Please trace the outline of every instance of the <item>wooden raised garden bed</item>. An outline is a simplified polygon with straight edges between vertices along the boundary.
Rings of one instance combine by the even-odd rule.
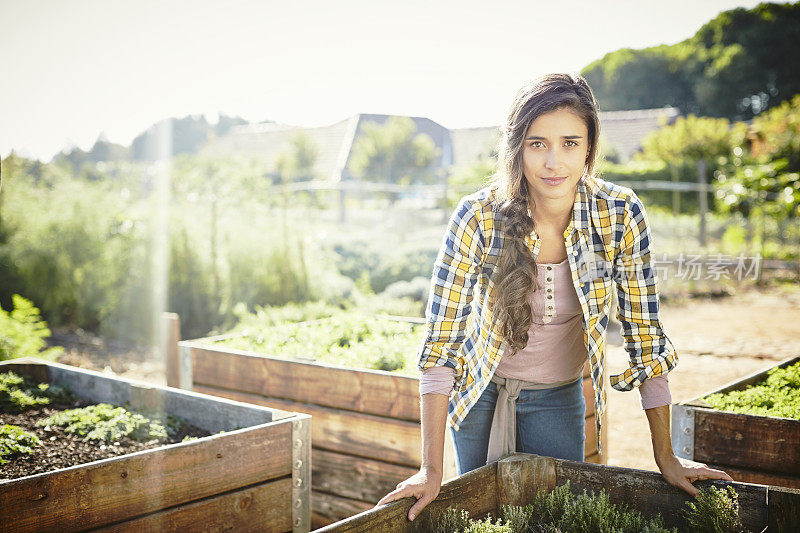
[[[682,511],[691,497],[683,491],[668,484],[659,473],[563,460],[525,454],[514,454],[451,480],[443,485],[438,497],[411,523],[407,518],[408,512],[414,502],[411,497],[373,509],[320,529],[317,533],[354,533],[419,532],[430,531],[428,519],[441,513],[450,506],[457,506],[469,512],[473,518],[491,514],[496,518],[501,505],[525,505],[533,502],[535,494],[541,490],[549,491],[569,481],[572,494],[604,490],[613,504],[625,504],[647,516],[661,514],[666,526],[684,529]],[[764,531],[767,526],[769,532],[794,532],[800,517],[800,491],[778,487],[738,483],[724,483],[733,486],[738,495],[739,515],[747,531]],[[696,484],[700,488],[711,485],[722,486],[719,482],[704,481]]]
[[[735,479],[740,481],[800,488],[800,420],[729,412],[713,409],[701,399],[713,393],[725,393],[746,388],[766,379],[769,369],[777,367],[787,367],[800,361],[800,357],[794,357],[763,371],[758,372],[696,398],[672,406],[672,439],[674,450],[677,456],[703,462],[725,470]]]
[[[212,343],[227,337],[223,336],[177,342],[178,328],[174,315],[169,330],[173,332],[173,381],[181,388],[312,415],[314,420],[312,431],[312,527],[321,527],[370,508],[401,481],[418,471],[421,460],[419,382],[417,378],[384,371],[346,368],[323,363],[289,360],[277,354],[263,354],[226,348]],[[594,395],[587,362],[583,383],[586,402],[586,461],[600,463],[606,460],[597,453],[597,435],[594,416]],[[456,476],[448,430],[445,451],[445,480]],[[604,457],[609,448],[603,441]]]
[[[66,387],[81,400],[129,407],[134,410],[158,411],[178,417],[213,435],[71,467],[0,482],[0,531],[68,531],[99,529],[106,531],[180,531],[219,530],[293,532],[309,531],[310,525],[310,416],[261,407],[195,393],[139,383],[69,366],[30,359],[18,359],[0,363],[0,372],[12,372],[39,382]]]

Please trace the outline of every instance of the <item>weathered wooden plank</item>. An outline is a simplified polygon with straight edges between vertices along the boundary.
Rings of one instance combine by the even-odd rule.
[[[585,457],[584,461],[587,462],[596,464],[600,464],[602,463],[602,459],[600,455],[601,454],[595,453],[590,456],[586,457]]]
[[[737,482],[753,483],[800,489],[800,477],[796,476],[784,475],[772,472],[765,472],[757,470],[744,469],[740,467],[719,464],[707,463],[710,467],[723,470],[731,476]]]
[[[162,328],[162,349],[164,356],[167,385],[171,387],[179,387],[180,383],[179,376],[179,363],[178,342],[180,342],[180,322],[178,314],[164,312],[161,320]]]
[[[431,531],[428,527],[428,517],[442,512],[448,507],[455,504],[469,512],[475,518],[490,512],[494,513],[498,507],[496,488],[496,462],[490,464],[465,474],[443,484],[438,497],[426,507],[420,515],[412,522],[407,519],[408,512],[415,502],[414,498],[407,498],[364,512],[318,530],[319,533],[355,533],[424,532]]]
[[[497,462],[496,485],[497,498],[499,504],[523,506],[532,502],[537,492],[542,491],[550,492],[556,486],[555,460],[548,457],[514,454]]]
[[[700,408],[695,408],[695,430],[694,457],[697,461],[717,463],[783,474],[800,475],[800,420],[796,420],[748,415]]]
[[[668,526],[682,527],[682,518],[686,503],[691,497],[685,492],[667,483],[660,474],[646,471],[569,461],[556,460],[555,470],[559,487],[569,479],[572,492],[579,493],[583,490],[598,493],[603,489],[608,494],[612,503],[624,503],[649,516],[660,513]],[[761,531],[766,527],[768,518],[766,487],[736,483],[734,486],[739,496],[740,516],[747,530]],[[714,482],[701,481],[694,484],[698,487],[709,486]]]
[[[773,487],[767,488],[769,523],[769,532],[784,533],[796,533],[800,524],[800,490]]]
[[[420,416],[418,379],[382,371],[361,369],[357,370],[319,363],[309,363],[262,356],[253,353],[217,348],[192,346],[193,380],[196,384],[207,385],[277,398],[419,422]]]
[[[395,489],[397,484],[418,472],[419,468],[397,465],[376,460],[357,457],[315,448],[312,452],[312,490],[333,494],[374,504],[389,492]]]
[[[585,424],[585,451],[584,453],[585,457],[589,457],[598,453],[598,443],[595,419],[592,415],[591,417],[587,418]]]
[[[421,463],[421,440],[420,427],[418,423],[373,415],[351,412],[256,395],[198,385],[196,390],[237,400],[311,415],[313,419],[312,428],[312,447],[356,456],[375,459],[418,468]]]
[[[148,533],[153,532],[214,531],[228,531],[284,533],[292,530],[291,487],[292,483],[291,478],[284,478],[279,480],[266,483],[165,510],[99,529],[103,533],[122,532]]]
[[[229,491],[237,488],[291,475],[291,421],[280,421],[238,431],[173,445],[0,483],[0,530],[70,530],[102,526]],[[252,453],[262,449],[265,453]]]
[[[376,504],[355,499],[348,498],[338,495],[325,492],[312,491],[312,502],[311,525],[312,529],[317,529],[331,524],[369,510]]]

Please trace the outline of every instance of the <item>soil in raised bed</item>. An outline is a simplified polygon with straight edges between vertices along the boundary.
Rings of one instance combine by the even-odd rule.
[[[0,465],[0,482],[123,455],[143,450],[156,448],[169,444],[180,442],[186,437],[203,437],[211,434],[207,431],[184,423],[175,434],[164,440],[137,441],[127,437],[111,442],[92,440],[85,440],[83,436],[66,432],[65,428],[56,426],[37,427],[36,422],[64,410],[93,405],[89,402],[78,402],[70,404],[56,403],[27,410],[21,413],[10,413],[0,412],[0,425],[7,424],[19,426],[40,438],[42,445],[33,447],[33,453],[14,454],[5,458],[8,462]]]

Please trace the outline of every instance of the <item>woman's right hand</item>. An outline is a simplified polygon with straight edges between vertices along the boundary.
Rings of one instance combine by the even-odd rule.
[[[419,472],[407,479],[397,484],[396,489],[383,497],[376,505],[376,507],[394,501],[409,497],[413,497],[417,499],[416,503],[410,508],[408,515],[408,519],[413,521],[426,506],[438,496],[441,487],[442,479],[442,473],[426,467],[422,467]]]

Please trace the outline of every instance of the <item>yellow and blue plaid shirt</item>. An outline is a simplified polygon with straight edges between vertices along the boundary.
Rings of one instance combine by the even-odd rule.
[[[610,376],[610,383],[617,390],[628,391],[638,387],[646,379],[669,372],[677,363],[677,354],[658,317],[659,304],[655,269],[651,257],[651,235],[643,203],[632,190],[594,177],[586,176],[579,181],[571,221],[563,234],[574,285],[583,311],[584,339],[591,367],[598,436],[607,403],[603,380],[606,330],[609,321],[612,281],[616,283],[618,299],[617,318],[621,323],[625,349],[629,358],[629,368],[620,374]],[[449,401],[448,420],[456,430],[490,381],[505,350],[499,323],[494,320],[489,304],[504,239],[499,203],[489,186],[461,199],[452,215],[433,269],[431,289],[426,312],[427,323],[426,334],[418,353],[419,370],[437,366],[447,366],[455,369],[455,385]],[[534,258],[538,257],[541,241],[535,232],[525,238]]]

